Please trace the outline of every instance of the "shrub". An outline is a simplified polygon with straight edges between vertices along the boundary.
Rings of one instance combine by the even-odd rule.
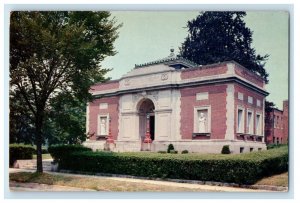
[[[230,150],[229,145],[224,145],[222,149],[221,154],[230,154],[231,153]]]
[[[289,146],[286,144],[270,144],[268,145],[267,146],[268,151],[270,149],[272,149],[282,147]]]
[[[241,184],[252,184],[263,177],[284,172],[288,170],[288,152],[287,147],[283,147],[275,149],[243,154],[228,155],[214,154],[210,155],[192,154],[179,154],[175,156],[171,154],[150,153],[148,152],[114,153],[83,151],[73,152],[65,156],[59,156],[59,165],[61,169],[76,171],[81,171],[93,173],[102,173],[121,174],[148,177],[157,178],[169,178],[208,181],[229,182]]]
[[[35,151],[34,147],[30,145],[18,144],[10,144],[9,147],[9,165],[12,166],[16,160],[27,159],[32,159],[35,152]]]
[[[177,154],[179,152],[175,150],[170,150],[170,152],[168,153],[173,154]]]
[[[49,153],[47,148],[43,147],[42,150],[42,154],[48,154]]]
[[[158,151],[158,153],[164,154],[168,152],[165,151]]]
[[[169,144],[168,146],[167,153],[170,153],[170,151],[175,149],[173,145],[174,144]]]
[[[54,162],[58,162],[59,160],[60,159],[65,156],[69,156],[70,153],[75,152],[92,151],[92,149],[86,147],[81,145],[53,145],[48,148],[48,152],[50,153],[54,160]]]
[[[184,150],[180,153],[184,154],[188,154],[190,152],[188,150]]]

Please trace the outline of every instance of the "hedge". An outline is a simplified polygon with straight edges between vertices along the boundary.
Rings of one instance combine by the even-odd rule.
[[[85,147],[81,145],[53,145],[48,147],[48,151],[51,155],[53,157],[54,161],[58,162],[61,159],[66,156],[69,156],[71,152],[79,152],[88,151],[92,151],[92,149]]]
[[[82,151],[72,152],[66,156],[60,154],[59,159],[59,168],[74,171],[78,171],[96,173],[103,173],[122,174],[147,177],[160,178],[186,179],[193,180],[210,181],[225,182],[243,184],[252,184],[263,177],[283,172],[288,170],[288,152],[287,147],[264,151],[254,152],[246,154],[232,155],[211,155],[189,154],[173,154],[147,153],[117,153]]]
[[[35,148],[34,147],[30,145],[18,144],[10,144],[9,147],[9,165],[12,166],[16,160],[28,159],[32,159],[35,152]]]

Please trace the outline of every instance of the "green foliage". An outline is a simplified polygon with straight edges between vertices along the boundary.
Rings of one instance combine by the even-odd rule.
[[[171,150],[174,150],[174,148],[173,144],[169,144],[167,149],[167,153],[170,153]]]
[[[288,169],[288,151],[287,147],[283,147],[275,149],[244,154],[232,155],[211,154],[207,155],[199,154],[165,154],[144,152],[136,153],[125,153],[78,151],[70,153],[66,156],[62,153],[57,153],[60,168],[75,171],[81,171],[93,173],[103,173],[122,174],[147,177],[151,177],[197,180],[207,181],[230,182],[242,184],[252,184],[263,177],[287,171]]]
[[[177,154],[179,152],[175,150],[170,150],[170,152],[168,153],[173,154]]]
[[[189,34],[188,35],[180,48],[181,56],[190,60],[198,64],[203,65],[233,60],[250,70],[261,75],[267,83],[268,74],[264,68],[265,63],[269,56],[270,55],[256,55],[255,49],[251,47],[252,41],[252,32],[246,25],[243,19],[246,15],[246,12],[222,12],[208,11],[206,12],[202,12],[194,19],[188,22],[187,26]]]
[[[10,144],[9,147],[9,164],[11,167],[16,160],[28,159],[32,159],[35,151],[34,147],[30,145],[18,144]]]
[[[221,154],[230,154],[231,153],[230,150],[229,145],[224,145],[222,148]]]
[[[270,144],[268,145],[267,146],[268,151],[270,149],[271,149],[283,147],[288,147],[288,145],[286,144]]]
[[[105,11],[95,12],[86,11],[82,12],[76,11],[49,11],[45,12],[15,11],[10,14],[10,68],[10,93],[15,96],[9,98],[14,99],[18,98],[19,101],[10,100],[11,104],[17,103],[18,106],[14,107],[14,115],[10,116],[17,122],[24,118],[21,116],[23,111],[28,116],[27,120],[22,122],[26,131],[33,129],[34,133],[28,134],[37,147],[37,171],[42,172],[42,166],[41,147],[46,138],[50,139],[51,133],[44,132],[48,130],[63,138],[55,138],[52,140],[62,140],[69,143],[72,142],[79,143],[83,137],[81,121],[82,117],[82,113],[76,114],[77,110],[81,109],[81,105],[73,105],[69,102],[76,101],[84,104],[93,98],[88,91],[91,85],[97,82],[102,82],[107,81],[105,74],[110,70],[101,67],[101,62],[108,56],[112,56],[116,53],[114,50],[113,44],[118,36],[117,29],[121,26],[116,24],[114,18],[110,18],[110,13]],[[11,129],[15,136],[20,135],[17,124]],[[59,108],[63,105],[55,105],[60,102],[65,103],[67,108]],[[58,128],[62,131],[57,133]]]
[[[158,151],[158,153],[161,153],[164,154],[168,152],[164,151]]]
[[[188,154],[190,152],[188,150],[184,150],[180,153],[184,154]]]
[[[47,139],[47,145],[60,144],[81,144],[86,138],[85,126],[86,112],[86,102],[81,102],[77,99],[67,94],[59,94],[56,98],[51,100],[51,105],[52,109],[49,113],[49,116],[45,124],[44,129],[45,138]]]
[[[81,145],[66,145],[60,144],[62,145],[53,145],[48,148],[48,151],[56,162],[60,160],[63,157],[68,156],[73,152],[91,151],[92,151],[92,149],[85,147]]]

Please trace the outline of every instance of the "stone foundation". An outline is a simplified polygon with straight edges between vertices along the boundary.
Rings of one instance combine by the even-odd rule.
[[[155,151],[153,152],[162,151],[167,151],[168,145],[173,144],[176,151],[180,152],[187,149],[190,153],[211,153],[220,154],[222,149],[224,145],[229,145],[232,153],[236,154],[241,153],[241,147],[242,149],[242,153],[253,151],[266,150],[266,144],[261,142],[241,141],[237,140],[233,141],[223,140],[197,140],[167,141],[154,141],[150,144],[143,143],[139,140],[137,141],[115,141],[114,146],[110,146],[110,149],[106,149],[105,141],[88,141],[84,143],[84,145],[93,149],[93,151],[100,150],[108,150],[116,152],[128,152],[151,151]]]

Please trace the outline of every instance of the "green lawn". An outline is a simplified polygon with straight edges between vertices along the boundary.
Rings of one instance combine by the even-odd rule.
[[[288,187],[288,172],[286,172],[284,173],[264,178],[258,181],[255,185],[266,185],[279,186],[283,186]]]
[[[42,159],[52,159],[51,155],[49,154],[42,154]],[[37,155],[33,155],[33,159],[36,159]]]
[[[195,188],[191,188],[171,186],[166,186],[154,184],[145,183],[137,182],[129,182],[125,181],[113,180],[106,178],[90,178],[74,176],[69,176],[57,175],[42,173],[18,172],[20,173],[11,173],[9,176],[10,181],[22,182],[29,183],[36,183],[52,185],[57,185],[75,187],[80,188],[91,189],[99,191],[111,191],[120,192],[124,191],[129,192],[149,191],[156,192],[190,192],[194,191],[199,192],[209,192],[203,189]]]

